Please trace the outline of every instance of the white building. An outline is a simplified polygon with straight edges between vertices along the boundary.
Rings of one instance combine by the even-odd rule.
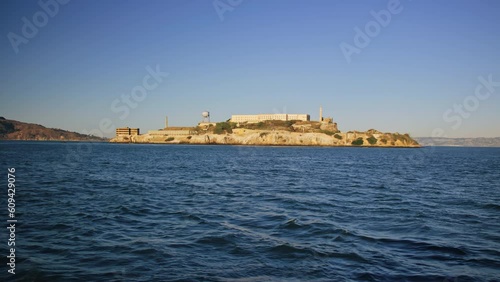
[[[231,122],[242,123],[240,122],[256,123],[268,120],[275,120],[288,121],[295,120],[306,121],[310,121],[310,115],[306,114],[258,114],[256,115],[232,115],[231,118]]]

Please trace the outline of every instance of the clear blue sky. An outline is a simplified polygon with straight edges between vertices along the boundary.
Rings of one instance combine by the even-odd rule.
[[[473,97],[481,75],[500,84],[500,1],[472,0],[436,1],[400,0],[401,11],[391,16],[391,21],[347,62],[340,46],[342,41],[354,47],[355,27],[365,30],[366,25],[375,18],[370,11],[387,10],[389,0],[358,1],[310,0],[245,0],[219,17],[212,0],[130,1],[106,0],[73,0],[59,8],[27,43],[18,43],[17,55],[9,38],[9,32],[23,37],[23,16],[33,23],[33,16],[43,10],[37,1],[0,1],[1,65],[0,116],[12,119],[80,132],[99,129],[99,122],[106,117],[116,126],[140,127],[143,132],[163,127],[165,114],[169,116],[170,125],[193,125],[200,121],[202,111],[210,110],[213,121],[224,121],[234,114],[271,113],[310,113],[312,119],[318,119],[318,109],[321,104],[325,116],[332,116],[342,131],[376,129],[383,131],[407,132],[414,136],[430,136],[435,128],[441,128],[449,137],[487,137],[500,136],[500,86],[495,86],[490,96],[482,100]],[[114,100],[142,85],[143,78],[148,74],[146,66],[157,67],[170,75],[149,93],[124,119],[110,107]],[[465,110],[466,118],[461,117],[452,107],[463,104],[468,101],[471,111]],[[448,111],[447,120],[442,115]]]

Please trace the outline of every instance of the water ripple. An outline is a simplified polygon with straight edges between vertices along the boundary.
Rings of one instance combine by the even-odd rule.
[[[18,281],[440,281],[498,281],[500,276],[500,173],[500,149],[447,148],[412,150],[403,149],[393,150],[382,149],[208,146],[176,146],[96,144],[89,157],[75,164],[64,163],[65,143],[24,143],[8,142],[0,146],[0,162],[19,171],[19,231]],[[424,157],[417,163],[411,161],[413,154]],[[2,255],[0,262],[6,264],[8,259]]]

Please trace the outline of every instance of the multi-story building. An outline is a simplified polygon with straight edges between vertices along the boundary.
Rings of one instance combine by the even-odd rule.
[[[242,123],[240,122],[256,123],[268,120],[275,120],[288,121],[295,120],[306,121],[310,121],[310,115],[306,114],[258,114],[256,115],[232,115],[231,118],[231,122]]]
[[[149,129],[148,134],[154,136],[183,136],[194,135],[198,133],[192,128],[186,127],[168,127],[168,128],[157,130],[150,130]]]
[[[127,127],[123,128],[116,128],[116,136],[131,135],[140,135],[140,129],[138,128],[132,128]]]

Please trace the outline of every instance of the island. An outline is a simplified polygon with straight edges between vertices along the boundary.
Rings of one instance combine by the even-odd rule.
[[[209,112],[203,112],[204,120],[194,127],[169,127],[167,116],[165,129],[151,130],[144,134],[139,134],[139,128],[116,128],[116,136],[109,141],[115,143],[177,144],[195,144],[273,146],[347,146],[370,147],[392,147],[421,148],[420,144],[407,134],[393,133],[385,133],[372,129],[365,131],[353,131],[341,132],[332,118],[322,118],[322,108],[320,108],[320,120],[311,122],[309,114],[270,114],[248,115],[234,115],[225,122],[209,122]]]

